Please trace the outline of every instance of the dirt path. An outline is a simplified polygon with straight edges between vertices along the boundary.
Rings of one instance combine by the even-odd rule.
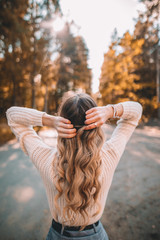
[[[101,220],[111,240],[156,240],[160,239],[160,128],[156,127],[146,127],[142,128],[137,128],[127,145],[126,149],[116,170],[111,189],[110,190],[103,216]],[[51,219],[44,187],[37,171],[28,158],[21,151],[17,142],[14,140],[0,147],[0,240],[41,240],[45,238],[50,225]],[[50,131],[41,133],[41,136],[48,142],[56,143],[56,137],[54,132]],[[105,128],[108,138],[114,128],[109,126]]]

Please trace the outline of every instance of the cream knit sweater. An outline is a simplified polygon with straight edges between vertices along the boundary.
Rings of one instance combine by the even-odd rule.
[[[58,215],[58,220],[61,224],[62,220],[62,213],[57,210],[54,205],[54,199],[56,192],[54,183],[56,180],[56,157],[55,159],[56,148],[51,147],[44,143],[34,130],[32,126],[42,126],[42,117],[44,113],[40,111],[32,109],[20,107],[12,107],[8,109],[6,113],[8,121],[8,125],[10,126],[12,131],[20,142],[21,149],[29,156],[35,166],[38,170],[42,178],[45,187],[50,209],[52,217],[56,220]],[[102,163],[102,171],[100,176],[101,188],[99,195],[99,201],[101,205],[101,212],[95,217],[91,217],[96,211],[97,206],[94,204],[90,205],[87,210],[90,217],[87,224],[91,224],[95,222],[101,218],[105,205],[105,204],[115,170],[122,155],[124,151],[126,145],[133,132],[138,124],[140,118],[142,114],[142,106],[138,102],[128,101],[126,102],[122,102],[123,108],[123,114],[119,120],[117,121],[117,125],[112,134],[111,138],[105,142],[103,146],[101,151]],[[75,224],[79,226],[85,224],[83,219],[80,214],[76,219]],[[62,196],[59,200],[59,203],[62,210],[65,203],[65,201]],[[69,221],[65,225],[71,225]]]

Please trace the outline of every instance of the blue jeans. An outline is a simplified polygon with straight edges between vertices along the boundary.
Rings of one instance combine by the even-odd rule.
[[[53,227],[51,226],[47,236],[46,240],[70,240],[68,239],[77,240],[109,240],[108,236],[106,232],[103,227],[102,223],[99,220],[99,224],[92,229],[81,231],[73,231],[65,230],[64,228],[64,231],[70,234],[70,237],[64,236],[62,232],[62,234],[58,233],[55,229],[51,228]]]

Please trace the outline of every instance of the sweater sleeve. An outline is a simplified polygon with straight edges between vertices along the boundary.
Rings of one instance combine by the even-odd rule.
[[[33,109],[22,107],[12,107],[7,110],[6,114],[8,122],[8,124],[18,140],[19,140],[20,144],[21,147],[25,154],[27,154],[38,169],[40,170],[41,166],[43,169],[45,163],[43,159],[46,159],[47,155],[48,157],[53,150],[53,149],[43,142],[43,141],[37,134],[33,128],[33,126],[43,126],[42,121],[42,117],[45,112],[43,112]]]
[[[126,102],[119,103],[123,105],[123,113],[120,119],[120,120],[117,121],[117,125],[112,134],[110,139],[105,142],[103,148],[104,152],[105,152],[110,155],[110,159],[112,159],[112,163],[111,164],[113,167],[115,169],[124,151],[126,145],[134,131],[142,115],[142,106],[140,103],[132,101],[126,101]]]

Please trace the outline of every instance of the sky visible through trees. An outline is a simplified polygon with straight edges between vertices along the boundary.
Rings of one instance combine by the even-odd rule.
[[[57,107],[64,92],[69,90],[82,91],[92,94],[92,87],[93,75],[88,63],[89,55],[89,51],[84,36],[79,35],[79,26],[72,20],[63,16],[59,0],[46,0],[42,1],[34,0],[2,0],[0,3],[0,110],[4,118],[6,109],[13,105],[31,107],[53,113],[57,111]],[[145,118],[158,117],[158,98],[159,90],[158,85],[159,53],[159,43],[158,39],[159,29],[159,11],[158,0],[151,1],[147,0],[141,0],[145,7],[145,11],[139,11],[135,24],[133,33],[126,31],[121,38],[117,32],[116,27],[113,32],[108,50],[106,45],[106,50],[101,68],[100,83],[100,87],[99,104],[115,103],[119,101],[131,100],[138,101],[143,105]],[[88,22],[89,20],[89,11],[88,13]]]

